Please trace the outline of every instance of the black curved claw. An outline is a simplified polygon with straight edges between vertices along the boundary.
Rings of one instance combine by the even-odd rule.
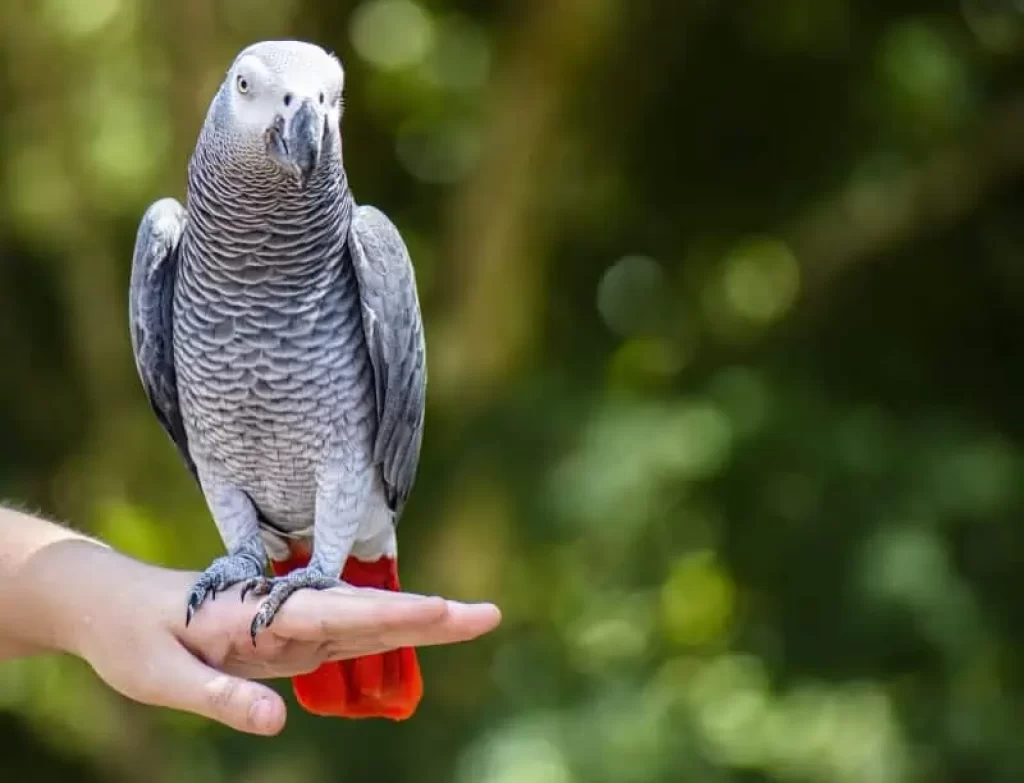
[[[259,579],[262,565],[255,557],[245,554],[235,554],[216,559],[196,581],[189,593],[186,614],[186,627],[190,624],[196,612],[207,596],[216,601],[218,591],[222,591],[234,584],[246,580]]]
[[[307,567],[292,572],[287,575],[270,579],[263,577],[250,580],[243,589],[243,593],[251,591],[256,595],[268,595],[256,612],[250,627],[250,634],[255,647],[257,633],[270,626],[282,604],[296,591],[302,589],[313,589],[320,590],[339,586],[343,583],[337,578],[327,577],[318,571]]]
[[[199,607],[207,594],[208,588],[202,584],[203,579],[200,579],[190,592],[187,604],[186,613],[186,627],[188,627],[192,620],[196,611]]]
[[[260,576],[247,580],[244,584],[240,592],[240,599],[242,603],[250,592],[254,595],[258,596],[267,594],[270,590],[270,581],[264,577]]]
[[[254,617],[251,623],[250,630],[251,641],[253,646],[256,647],[256,637],[259,631],[265,628],[269,625],[269,622],[265,624],[262,621],[262,614],[258,612]]]

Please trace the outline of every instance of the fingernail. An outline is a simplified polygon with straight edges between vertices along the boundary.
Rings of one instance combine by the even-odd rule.
[[[272,717],[272,708],[270,702],[266,699],[260,698],[251,705],[249,712],[249,717],[250,725],[255,729],[262,732],[266,732],[270,730]]]

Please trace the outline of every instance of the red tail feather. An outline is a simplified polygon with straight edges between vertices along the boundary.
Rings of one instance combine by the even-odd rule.
[[[293,689],[300,704],[309,712],[320,715],[351,718],[376,717],[404,720],[414,713],[422,696],[423,686],[417,657],[414,648],[402,648],[393,651],[336,662],[325,663],[312,672],[292,678]],[[396,558],[384,557],[374,562],[366,562],[349,557],[340,577],[350,585],[398,591],[400,587]],[[271,566],[276,575],[281,576],[308,563],[310,555],[294,553],[287,561],[272,561]]]

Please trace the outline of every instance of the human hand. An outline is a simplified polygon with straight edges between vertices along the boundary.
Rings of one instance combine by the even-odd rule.
[[[127,697],[143,703],[191,712],[249,733],[272,735],[283,729],[286,716],[285,702],[275,691],[251,679],[287,677],[313,670],[324,661],[355,657],[406,646],[420,647],[470,640],[494,629],[500,621],[499,609],[489,604],[466,604],[413,594],[351,588],[296,592],[281,609],[272,626],[259,634],[254,647],[248,632],[257,599],[240,602],[237,587],[218,594],[216,601],[206,602],[186,629],[184,598],[196,574],[154,567],[87,543],[69,542],[53,546],[65,551],[50,553],[53,566],[76,587],[68,596],[68,606],[54,618],[64,629],[65,648],[87,660],[103,680]]]

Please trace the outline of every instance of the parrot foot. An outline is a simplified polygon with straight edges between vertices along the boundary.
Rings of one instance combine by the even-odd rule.
[[[251,554],[241,553],[217,558],[196,581],[189,593],[187,605],[186,628],[191,621],[195,612],[208,595],[214,601],[218,591],[222,591],[235,584],[257,577],[263,573],[264,565]]]
[[[255,647],[257,632],[270,626],[279,609],[291,594],[303,588],[320,590],[343,586],[341,579],[326,576],[317,570],[306,567],[291,572],[284,576],[268,578],[261,575],[248,579],[243,586],[241,596],[243,601],[249,593],[258,596],[268,596],[257,612],[252,622],[250,632]]]

